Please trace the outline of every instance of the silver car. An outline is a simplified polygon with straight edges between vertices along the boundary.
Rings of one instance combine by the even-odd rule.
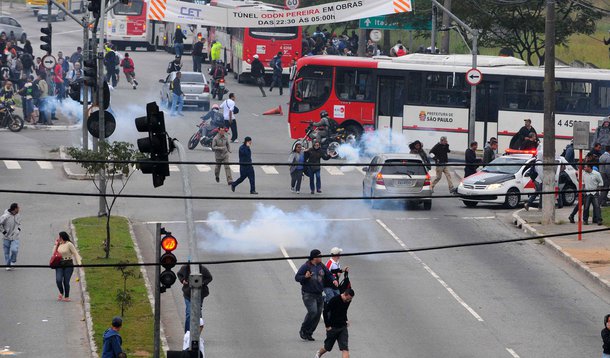
[[[19,42],[23,43],[27,40],[27,36],[23,28],[16,19],[9,16],[0,16],[0,33],[5,33],[8,38],[12,30],[13,34],[14,32],[15,37]]]
[[[432,205],[431,196],[432,193],[430,175],[420,156],[415,154],[381,154],[374,157],[369,166],[364,168],[365,174],[363,181],[363,197],[375,197],[408,196],[412,198],[406,200],[407,204],[413,203],[418,205],[422,203],[425,210],[430,210]],[[379,200],[371,200],[372,207],[375,207]],[[382,166],[379,164],[402,164],[391,166]]]
[[[184,105],[196,105],[201,108],[202,107],[207,111],[210,109],[210,88],[206,78],[201,72],[185,72],[181,71],[181,89],[184,94]],[[160,79],[159,82],[163,84],[160,93],[160,99],[161,103],[171,109],[172,95],[171,84],[176,77],[176,72],[172,72],[164,79]]]

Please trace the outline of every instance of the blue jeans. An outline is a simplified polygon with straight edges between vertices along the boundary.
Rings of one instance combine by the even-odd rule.
[[[4,254],[6,266],[7,265],[15,264],[17,260],[17,256],[19,247],[19,240],[12,240],[4,239],[3,242]]]
[[[175,48],[175,52],[176,56],[181,57],[182,57],[183,53],[184,46],[183,43],[176,43],[174,44]]]
[[[201,66],[203,58],[202,56],[192,56],[193,64],[193,71],[196,72],[201,72]]]
[[[70,280],[74,270],[74,266],[66,266],[64,267],[58,267],[56,270],[56,283],[60,294],[67,298],[69,297],[70,293]]]
[[[602,358],[610,358],[610,354],[606,354],[602,353]]]
[[[324,290],[325,295],[325,299],[324,300],[326,304],[335,296],[340,294],[340,292],[338,289],[334,289],[329,287],[325,287]]]
[[[301,332],[306,336],[311,336],[315,331],[320,320],[321,315],[323,310],[324,303],[323,298],[321,294],[317,294],[302,292],[302,299],[305,306],[307,310],[307,313],[301,326],[300,332]]]
[[[313,171],[312,171],[310,176],[309,179],[310,188],[311,192],[314,192],[314,180],[315,182],[315,189],[318,191],[322,190],[321,189],[321,171],[320,169]]]
[[[184,297],[185,307],[185,333],[190,330],[190,307],[191,303],[190,298],[188,298]],[[201,315],[203,318],[203,305],[201,308]]]
[[[527,203],[530,206],[534,203],[539,194],[532,194],[534,195],[530,195]],[[536,181],[534,181],[535,187],[535,191],[538,192],[542,191],[542,183],[540,183]],[[541,208],[542,206],[542,196],[540,196],[540,201],[538,207]]]
[[[182,96],[180,96],[174,93],[172,93],[172,104],[171,111],[170,115],[175,115],[176,113],[176,107],[178,112],[178,113],[182,113],[184,101]]]

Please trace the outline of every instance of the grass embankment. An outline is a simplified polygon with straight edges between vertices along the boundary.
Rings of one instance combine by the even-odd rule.
[[[122,262],[134,263],[138,261],[132,239],[130,235],[128,221],[122,217],[111,217],[111,250],[109,259],[104,258],[103,242],[106,235],[105,230],[106,218],[87,217],[77,219],[73,221],[78,239],[78,248],[84,264],[114,264]],[[128,289],[132,290],[133,305],[125,311],[123,318],[123,327],[120,333],[123,339],[123,348],[129,356],[136,356],[151,357],[153,350],[153,316],[144,281],[138,268],[131,268],[136,276],[128,278],[127,283]],[[115,299],[118,290],[123,289],[123,279],[120,271],[114,268],[85,268],[88,293],[91,300],[91,311],[96,345],[101,356],[103,332],[109,327],[113,316],[121,315],[121,308]]]
[[[601,210],[602,218],[604,225],[608,226],[609,224],[610,226],[610,207],[602,207]]]

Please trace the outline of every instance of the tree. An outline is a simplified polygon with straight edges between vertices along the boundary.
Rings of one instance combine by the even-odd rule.
[[[141,153],[133,148],[132,143],[122,142],[115,142],[109,143],[105,141],[100,141],[98,147],[98,151],[71,147],[67,149],[68,154],[77,161],[85,169],[87,174],[94,178],[98,174],[104,176],[107,182],[110,182],[111,195],[112,199],[108,202],[108,197],[104,197],[104,202],[107,210],[106,225],[106,237],[104,244],[105,258],[109,258],[111,241],[110,230],[110,222],[111,212],[118,197],[122,193],[134,172],[133,164],[125,163],[115,163],[115,161],[135,161],[141,158]],[[100,191],[99,184],[93,179],[94,186]],[[115,188],[115,182],[120,182],[120,189]]]
[[[490,47],[512,48],[525,61],[530,65],[544,65],[544,59],[545,5],[547,0],[519,0],[511,1],[489,0],[468,1],[454,2],[453,10],[456,15],[471,27],[480,30],[479,46]],[[564,0],[556,2],[556,44],[565,46],[569,45],[569,37],[574,34],[591,34],[595,32],[596,26],[596,21],[602,17],[602,13],[591,5],[591,0]],[[471,37],[464,29],[460,28],[462,35],[466,37]]]

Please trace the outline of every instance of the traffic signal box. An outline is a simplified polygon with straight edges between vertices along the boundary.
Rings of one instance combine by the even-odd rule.
[[[166,233],[164,237],[161,240],[161,247],[164,251],[159,259],[160,264],[164,269],[164,271],[160,273],[159,282],[160,280],[160,293],[164,292],[174,284],[176,280],[176,275],[171,269],[176,266],[177,260],[176,256],[173,253],[177,246],[177,242],[176,238],[171,235],[171,233]]]
[[[150,158],[139,161],[140,169],[144,174],[152,174],[154,187],[162,186],[166,177],[170,175],[168,162],[169,151],[168,138],[165,127],[164,120],[164,114],[160,111],[158,106],[155,102],[147,103],[147,115],[144,117],[135,118],[136,129],[140,132],[148,132],[148,137],[138,139],[137,144],[141,153],[150,153]]]
[[[46,27],[41,28],[41,32],[45,35],[40,37],[40,39],[43,43],[39,46],[42,50],[47,52],[47,54],[51,54],[52,52],[52,26],[50,25]]]

